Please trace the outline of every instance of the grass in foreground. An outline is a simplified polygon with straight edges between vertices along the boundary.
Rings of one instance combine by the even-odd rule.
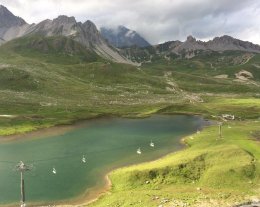
[[[165,207],[170,206],[227,206],[237,204],[246,201],[252,196],[256,196],[260,197],[260,143],[253,138],[255,132],[260,130],[259,121],[236,121],[224,125],[223,130],[223,139],[218,139],[218,126],[212,126],[205,128],[201,133],[184,138],[189,147],[182,151],[167,156],[159,160],[152,162],[124,168],[116,170],[109,175],[112,182],[112,188],[110,192],[102,197],[96,202],[90,205],[91,207],[114,206],[157,206],[161,205]]]

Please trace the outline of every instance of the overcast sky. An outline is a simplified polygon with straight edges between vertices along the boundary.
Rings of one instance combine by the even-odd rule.
[[[206,40],[226,34],[244,40],[251,41],[260,45],[260,0],[0,0],[0,4],[5,6],[16,15],[21,17],[29,23],[36,23],[48,18],[52,19],[62,14],[70,16],[75,16],[78,21],[92,20],[98,26],[108,26],[123,25],[138,32],[153,44],[160,43],[170,40],[185,40],[188,35],[192,35],[201,40]]]

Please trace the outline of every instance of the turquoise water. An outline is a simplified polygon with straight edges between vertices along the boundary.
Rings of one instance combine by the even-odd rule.
[[[14,170],[14,166],[21,160],[28,164],[33,164],[33,169],[29,172],[25,172],[25,183],[26,199],[27,203],[34,202],[41,202],[51,204],[61,200],[70,199],[90,190],[92,187],[104,185],[104,174],[116,167],[152,160],[161,157],[167,153],[175,151],[181,148],[180,138],[194,132],[202,127],[205,123],[202,118],[195,116],[175,115],[177,116],[158,116],[142,119],[131,119],[113,118],[99,119],[86,122],[85,124],[61,135],[34,139],[27,139],[20,141],[15,141],[0,144],[0,161],[8,161],[8,163],[0,162],[0,204],[19,203],[20,197],[20,174]],[[143,153],[139,156],[136,151],[140,147]],[[156,146],[153,148],[149,146],[151,139]],[[52,173],[53,167],[57,170],[56,175]],[[86,158],[86,163],[82,162],[83,154]]]

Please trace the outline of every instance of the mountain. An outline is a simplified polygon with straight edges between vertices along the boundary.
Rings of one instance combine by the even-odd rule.
[[[4,35],[10,28],[17,27],[23,27],[23,25],[27,25],[27,23],[21,18],[14,15],[5,7],[1,5],[0,6],[0,43],[5,41]]]
[[[157,45],[152,46],[136,32],[129,29],[123,26],[120,26],[115,29],[103,28],[99,31],[93,22],[88,20],[85,22],[77,22],[75,18],[62,15],[52,20],[47,19],[37,24],[28,24],[21,18],[14,15],[4,6],[0,6],[0,44],[4,43],[17,38],[30,36],[53,37],[60,36],[69,38],[71,40],[59,40],[61,42],[70,42],[69,45],[77,45],[69,41],[72,40],[77,42],[80,44],[86,49],[88,54],[96,54],[103,58],[116,62],[138,65],[136,64],[138,63],[150,61],[153,59],[186,58],[192,58],[197,55],[202,53],[230,51],[242,51],[247,52],[260,53],[260,46],[250,42],[244,41],[225,35],[221,37],[217,37],[212,40],[205,42],[198,40],[191,36],[188,36],[186,41],[172,41]],[[48,43],[56,44],[58,41],[51,41],[47,40]],[[46,40],[39,40],[40,43],[44,42],[46,47]],[[71,47],[70,49],[75,49],[75,47]],[[121,48],[121,49],[114,48],[116,47]]]
[[[61,36],[68,37],[78,42],[88,49],[96,53],[102,57],[113,61],[122,63],[135,64],[130,61],[118,53],[117,49],[107,44],[96,27],[95,24],[90,21],[89,20],[83,23],[77,22],[75,18],[62,15],[52,20],[47,19],[37,24],[33,24],[29,25],[25,21],[18,17],[16,17],[5,7],[1,6],[0,14],[1,20],[0,19],[1,24],[0,31],[1,31],[0,38],[0,44],[11,40],[16,38],[30,35],[31,36],[36,35],[44,37]]]
[[[251,52],[255,52],[259,53],[260,51],[260,46],[258,45],[253,44],[253,43],[236,39],[230,36],[225,35],[220,37],[216,37],[212,40],[205,42],[198,40],[191,36],[188,36],[186,41],[182,43],[183,42],[178,42],[176,45],[176,42],[172,42],[172,44],[170,44],[171,51],[176,53],[180,53],[182,51],[187,51],[206,50],[217,51],[222,52],[220,51],[234,50]]]
[[[221,53],[225,51],[237,51],[253,53],[260,53],[260,46],[247,41],[243,41],[226,35],[220,37],[216,37],[212,40],[206,42],[198,40],[191,36],[187,37],[186,41],[182,42],[177,40],[178,41],[171,41],[156,45],[143,48],[133,47],[121,49],[120,53],[124,56],[132,60],[140,63],[143,62],[149,62],[154,60],[163,59],[168,59],[185,58],[189,59],[199,55],[211,54],[212,52]]]
[[[58,63],[67,64],[71,64],[96,62],[100,61],[101,62],[106,62],[106,60],[102,58],[93,51],[87,48],[83,45],[69,37],[61,36],[57,36],[45,37],[38,35],[29,35],[22,37],[9,41],[0,47],[2,49],[19,55],[23,57],[32,58],[36,60],[52,62],[58,64]]]
[[[48,19],[43,21],[38,24],[31,27],[26,31],[26,35],[38,35],[47,37],[56,36],[61,36],[70,37],[76,41],[81,43],[83,45],[88,48],[90,48],[96,45],[99,45],[103,43],[102,37],[100,36],[98,31],[95,25],[90,21],[89,20],[84,23],[79,22],[78,23],[74,17],[70,17],[63,15],[51,20]]]
[[[184,42],[178,41],[172,41],[157,45],[153,46],[156,52],[173,53],[178,55],[190,53],[194,53],[195,56],[196,51],[214,51],[218,52],[229,51],[242,51],[249,52],[260,53],[260,46],[247,41],[243,41],[238,39],[236,39],[230,36],[225,35],[220,37],[216,37],[212,40],[205,42],[198,40],[191,36],[186,37],[188,38]]]
[[[24,24],[26,24],[26,23],[22,18],[15,16],[5,7],[1,5],[0,6],[0,28],[9,28],[13,26],[20,26]]]
[[[32,26],[26,31],[25,35],[39,35],[47,37],[56,36],[62,36],[69,37],[85,46],[86,48],[94,51],[101,56],[114,61],[118,62],[127,63],[131,63],[127,59],[120,56],[114,47],[110,47],[102,37],[96,27],[95,24],[90,21],[89,20],[83,23],[77,22],[75,18],[63,15],[51,20],[45,20],[37,24]]]
[[[102,27],[100,30],[102,36],[112,45],[118,48],[129,47],[133,46],[144,47],[150,46],[150,44],[141,36],[135,31],[129,29],[123,26],[118,26],[118,27],[114,29],[110,28]]]

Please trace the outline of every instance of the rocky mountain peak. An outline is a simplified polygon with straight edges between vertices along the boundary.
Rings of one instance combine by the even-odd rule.
[[[0,28],[9,28],[13,26],[20,26],[24,24],[26,24],[26,23],[23,19],[12,14],[7,8],[2,5],[0,5]]]
[[[82,24],[87,28],[92,31],[98,32],[98,30],[96,26],[92,21],[88,20]]]
[[[10,12],[7,8],[2,5],[0,5],[0,15],[3,15],[5,13]]]
[[[55,36],[59,35],[64,36],[69,36],[74,35],[77,33],[76,26],[77,28],[77,23],[75,18],[74,17],[70,17],[63,15],[62,15],[52,20],[50,20],[48,19],[43,21],[38,24],[34,25],[31,27],[29,29],[25,34],[37,34],[43,36]]]
[[[65,15],[61,15],[59,16],[53,20],[53,22],[61,24],[75,24],[77,23],[75,17],[71,16],[72,17],[69,17]]]
[[[216,37],[212,40],[206,41],[197,40],[193,37],[192,36],[188,36],[186,41],[184,42],[174,41],[165,43],[155,47],[158,50],[155,52],[162,52],[164,56],[166,53],[167,55],[172,54],[179,55],[186,58],[191,58],[199,54],[198,52],[202,51],[209,52],[214,51],[218,52],[229,51],[242,51],[247,52],[260,53],[260,45],[254,44],[250,42],[237,39],[227,35],[225,35],[220,37]]]
[[[115,28],[111,28],[103,27],[100,29],[101,35],[112,45],[116,47],[122,48],[123,47],[129,47],[133,46],[146,47],[151,45],[140,35],[135,31],[133,30],[131,30],[121,25]]]
[[[95,24],[89,20],[87,20],[87,21],[82,24],[83,23],[79,23],[81,28],[81,31],[79,39],[83,40],[84,39],[88,39],[88,42],[84,41],[87,46],[91,46],[93,44],[102,44],[103,40],[101,37],[99,32]]]
[[[210,49],[219,51],[228,50],[238,50],[254,52],[260,52],[260,46],[247,41],[243,41],[232,37],[227,35],[223,35],[225,36],[217,37],[207,43]]]
[[[188,36],[186,41],[188,42],[192,42],[190,43],[195,42],[196,42],[196,38],[194,38],[194,37],[190,35]]]
[[[213,40],[213,42],[219,42],[226,43],[235,42],[233,41],[237,40],[232,37],[227,35],[224,35],[220,37],[215,37]]]
[[[129,29],[122,25],[119,25],[118,28],[120,30],[123,32],[128,32],[129,30]]]
[[[99,32],[99,31],[94,23],[89,20],[87,20],[87,21],[83,23],[84,30],[88,32],[87,33],[90,35],[88,36],[92,38],[90,39],[97,41],[95,42],[100,42],[101,36]]]

